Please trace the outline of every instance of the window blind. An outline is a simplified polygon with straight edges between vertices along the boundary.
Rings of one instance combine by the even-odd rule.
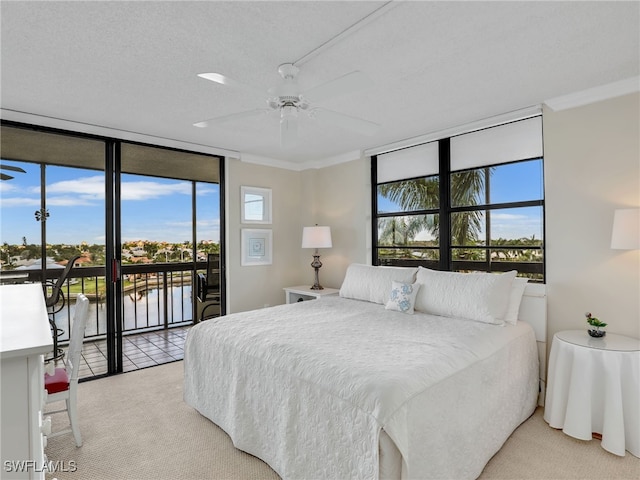
[[[533,158],[541,157],[543,153],[542,126],[542,116],[538,116],[501,125],[474,132],[464,134],[451,138],[450,145],[451,171],[455,171],[480,167],[486,165],[492,165]]]
[[[377,179],[378,183],[382,183],[411,178],[416,178],[438,174],[439,166],[438,142],[432,142],[413,147],[382,154],[377,157]]]

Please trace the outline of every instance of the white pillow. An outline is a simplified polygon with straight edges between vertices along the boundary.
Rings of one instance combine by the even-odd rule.
[[[515,325],[518,319],[520,305],[522,300],[523,294],[529,278],[518,277],[514,277],[511,287],[508,305],[504,320],[507,323]]]
[[[398,311],[403,313],[412,314],[414,313],[414,309],[415,301],[420,285],[419,283],[404,283],[392,281],[392,289],[390,293],[389,301],[385,304],[385,309],[390,310]]]
[[[397,281],[407,283],[414,283],[417,269],[405,267],[390,267],[374,266],[359,264],[351,264],[348,268],[342,285],[339,293],[341,297],[367,301],[384,305],[389,300],[389,296],[391,289],[392,281]]]
[[[511,285],[517,273],[515,270],[501,274],[485,273],[468,273],[446,272],[431,270],[420,267],[417,274],[417,282],[422,284],[416,299],[415,309],[429,314],[467,319],[493,324],[503,325],[510,294]]]

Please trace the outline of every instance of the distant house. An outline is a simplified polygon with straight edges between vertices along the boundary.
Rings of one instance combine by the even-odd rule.
[[[41,259],[37,258],[38,259],[20,260],[14,263],[18,266],[14,270],[38,270],[42,268]],[[46,257],[46,269],[63,269],[67,262],[65,259],[64,264],[56,263],[54,259],[50,257]]]
[[[130,249],[130,251],[131,255],[135,257],[142,257],[147,255],[147,253],[144,248],[145,247],[139,246],[137,246]]]

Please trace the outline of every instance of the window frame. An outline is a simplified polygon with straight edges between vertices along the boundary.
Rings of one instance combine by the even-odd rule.
[[[178,178],[174,176],[156,175],[160,177],[188,181],[191,185],[191,213],[193,253],[190,261],[184,262],[164,263],[152,266],[129,264],[122,266],[121,255],[122,248],[120,207],[121,201],[121,183],[122,149],[123,145],[151,149],[162,154],[178,154],[192,157],[209,157],[217,160],[217,167],[214,172],[218,180],[220,236],[219,244],[221,261],[220,270],[220,314],[224,315],[226,311],[225,253],[226,249],[225,235],[226,215],[225,170],[226,160],[224,156],[159,145],[150,144],[118,138],[5,120],[0,120],[0,126],[33,133],[100,142],[102,147],[100,155],[101,165],[99,169],[81,164],[55,161],[47,158],[36,160],[19,156],[5,159],[40,165],[40,206],[45,209],[47,192],[46,167],[57,166],[99,171],[104,175],[105,199],[105,265],[78,269],[77,276],[83,279],[87,277],[105,277],[106,288],[107,318],[106,324],[107,356],[107,375],[122,373],[123,367],[122,338],[123,340],[122,320],[123,310],[116,300],[121,293],[120,274],[126,270],[130,273],[148,273],[147,268],[161,273],[191,270],[194,276],[206,267],[206,261],[198,261],[195,252],[198,237],[196,225],[198,219],[196,207],[196,185],[217,182],[201,178]],[[47,228],[45,222],[41,222],[40,231],[40,250],[42,269],[30,274],[29,281],[43,281],[52,276],[51,271],[46,269],[44,262],[47,251]],[[194,290],[192,294],[193,302],[192,321],[198,321]],[[138,176],[138,172],[125,172]],[[165,307],[164,319],[168,318]],[[197,282],[191,281],[194,287]]]
[[[474,271],[501,272],[517,269],[519,275],[539,275],[541,278],[529,278],[533,282],[544,282],[546,278],[545,202],[544,193],[544,154],[537,156],[489,165],[485,165],[453,171],[451,170],[450,141],[452,137],[438,139],[439,171],[436,175],[439,179],[439,190],[440,204],[438,209],[429,209],[378,213],[378,187],[383,184],[414,180],[410,178],[377,183],[378,155],[371,156],[372,258],[372,265],[406,266],[421,266],[446,271]],[[542,262],[531,262],[491,261],[491,252],[501,248],[491,245],[490,230],[486,225],[491,220],[485,216],[485,245],[466,246],[453,244],[451,237],[452,214],[473,211],[493,212],[508,209],[540,206],[542,210],[541,226],[542,234],[541,244],[539,248],[542,253]],[[510,202],[493,203],[489,201],[490,182],[485,188],[486,202],[481,205],[452,206],[451,195],[451,178],[452,174],[526,162],[539,159],[541,161],[543,186],[542,191],[542,199]],[[439,214],[439,238],[439,261],[426,261],[419,259],[381,259],[379,253],[381,249],[401,248],[379,245],[378,230],[379,219],[397,216],[421,215]],[[453,251],[457,248],[485,251],[485,259],[480,261],[474,260],[466,261],[453,259]],[[531,246],[521,245],[507,246],[508,250],[520,250],[531,249]],[[488,182],[491,176],[487,176]]]

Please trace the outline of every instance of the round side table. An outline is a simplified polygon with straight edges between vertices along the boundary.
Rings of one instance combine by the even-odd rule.
[[[623,457],[626,451],[640,458],[640,340],[626,336],[608,333],[602,338],[591,338],[585,329],[558,332],[554,335],[550,355],[544,418],[551,427],[561,429],[566,434],[582,440],[591,440],[594,433],[601,434],[603,449]]]

